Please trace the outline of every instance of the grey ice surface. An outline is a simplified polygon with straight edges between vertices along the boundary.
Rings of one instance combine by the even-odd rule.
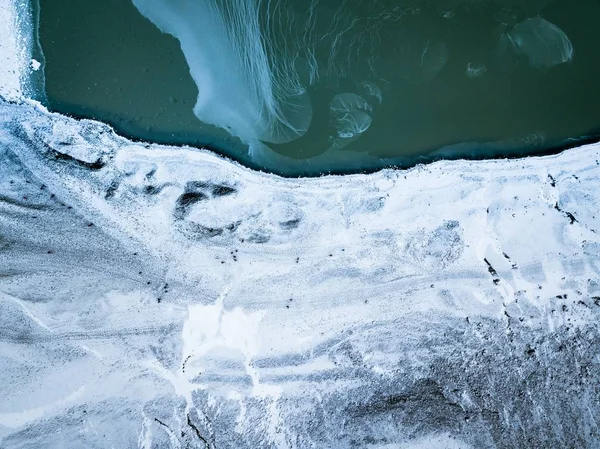
[[[548,157],[513,160],[440,162],[410,170],[314,179],[286,179],[255,172],[201,150],[132,143],[115,135],[107,126],[91,121],[75,121],[29,104],[0,103],[0,448],[7,448],[524,448],[599,448],[600,334],[599,145],[586,146]]]

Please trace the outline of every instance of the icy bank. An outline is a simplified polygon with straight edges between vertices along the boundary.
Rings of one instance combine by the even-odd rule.
[[[0,95],[8,99],[15,99],[24,96],[24,86],[28,69],[28,65],[25,61],[28,47],[25,41],[24,30],[28,28],[19,24],[19,16],[17,10],[17,3],[10,0],[3,0],[0,6]]]
[[[375,174],[311,179],[285,179],[252,171],[202,150],[135,144],[118,137],[105,125],[53,115],[36,106],[4,104],[0,108],[0,237],[1,377],[0,431],[3,447],[186,447],[388,447],[454,447],[593,446],[597,444],[598,314],[600,310],[599,145],[591,145],[550,157],[476,162],[446,161],[406,171],[383,171]]]
[[[29,1],[0,0],[0,96],[8,100],[15,101],[25,97],[39,99],[43,97],[40,87],[43,86],[42,56],[33,35],[34,24],[37,19]]]

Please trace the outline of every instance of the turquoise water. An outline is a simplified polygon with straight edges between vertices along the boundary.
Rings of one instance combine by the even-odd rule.
[[[600,130],[599,90],[600,64],[598,60],[600,3],[596,0],[489,1],[485,0],[310,1],[206,0],[102,0],[40,0],[39,36],[45,59],[45,91],[48,108],[79,117],[92,117],[109,123],[119,132],[133,139],[207,147],[251,167],[287,175],[317,175],[323,173],[371,170],[390,165],[407,166],[440,158],[483,158],[545,153],[596,137]]]

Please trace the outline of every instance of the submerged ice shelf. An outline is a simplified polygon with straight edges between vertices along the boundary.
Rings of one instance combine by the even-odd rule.
[[[4,447],[213,447],[220,448],[475,447],[594,447],[600,443],[597,423],[599,367],[600,257],[599,219],[600,145],[591,145],[550,157],[472,162],[445,161],[404,171],[385,170],[375,174],[290,180],[252,171],[202,150],[136,144],[115,136],[104,124],[69,119],[32,104],[0,104],[0,249],[1,365],[0,444]]]

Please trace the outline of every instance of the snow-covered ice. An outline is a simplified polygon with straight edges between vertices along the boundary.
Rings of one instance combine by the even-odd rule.
[[[552,448],[575,441],[578,447],[597,445],[598,314],[600,310],[599,145],[590,145],[549,157],[472,162],[445,161],[404,171],[385,170],[375,174],[290,180],[252,171],[202,150],[133,143],[118,137],[105,125],[51,114],[38,105],[3,103],[0,108],[1,188],[0,206],[1,384],[0,424],[4,447],[204,447],[407,447],[408,442],[451,435],[457,447],[522,447],[527,441]]]
[[[26,68],[23,62],[25,52],[26,55],[29,46],[24,43],[25,38],[23,34],[24,27],[19,26],[19,19],[25,15],[19,15],[16,2],[9,0],[1,0],[0,5],[0,95],[8,99],[16,99],[23,95]]]
[[[444,161],[407,170],[386,170],[371,174],[293,180],[256,172],[203,150],[136,143],[117,136],[104,124],[60,116],[18,96],[0,105],[0,448],[353,448],[446,448],[599,447],[600,283],[600,145],[589,145],[551,156],[510,160]]]

